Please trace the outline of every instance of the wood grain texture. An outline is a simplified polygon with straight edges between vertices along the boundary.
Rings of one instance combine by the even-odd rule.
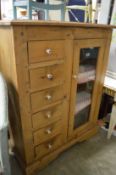
[[[65,66],[64,62],[60,64],[55,63],[57,64],[53,64],[46,66],[48,65],[38,68],[34,69],[30,69],[29,73],[30,81],[30,89],[33,91],[41,90],[44,89],[59,85],[64,83],[65,79],[65,74],[63,73],[65,68]]]
[[[56,60],[59,59],[63,59],[64,57],[64,42],[62,40],[58,40],[56,41],[31,41],[28,43],[29,57],[29,63],[34,63],[42,61],[42,62],[44,61],[48,61],[56,59]]]
[[[97,28],[116,28],[116,26],[114,25],[107,25],[99,24],[85,23],[69,22],[53,21],[48,21],[50,20],[46,21],[41,21],[43,20],[39,21],[35,20],[36,21],[28,20],[14,20],[10,21],[2,21],[1,20],[0,25],[4,26],[2,25],[7,26],[11,25],[18,26],[66,26],[71,27],[69,26],[76,27],[83,27],[88,28],[86,27]]]
[[[39,130],[34,132],[34,145],[36,146],[42,143],[47,141],[47,139],[50,143],[50,139],[59,134],[63,133],[62,122],[62,120],[60,120],[56,122],[48,125],[45,127],[41,129],[39,129]]]
[[[103,90],[104,81],[105,77],[108,64],[109,54],[111,41],[112,37],[112,33],[110,32],[109,32],[107,34],[107,39],[105,45],[105,49],[103,55],[103,59],[102,72],[100,76],[99,74],[100,77],[99,82],[98,97],[97,95],[98,101],[97,105],[95,109],[96,111],[95,110],[96,116],[93,117],[94,118],[95,117],[96,120],[96,117],[98,114],[100,106],[102,96]]]
[[[26,172],[25,173],[29,175],[33,175],[37,173],[36,172],[40,170],[46,166],[48,166],[46,165],[55,159],[64,151],[70,147],[75,144],[86,140],[90,138],[96,134],[98,130],[98,129],[99,128],[96,127],[92,128],[90,131],[89,129],[86,133],[82,133],[84,134],[78,137],[76,137],[71,140],[69,141],[71,142],[68,142],[61,147],[59,147],[59,149],[54,150],[54,151],[38,160],[33,163],[35,164],[33,164],[29,167],[26,168]]]
[[[28,86],[29,78],[27,66],[28,66],[27,46],[27,42],[25,28],[19,27],[14,27],[13,30],[14,44],[14,48],[16,63],[17,72],[18,86],[19,99],[20,105],[20,112],[21,128],[24,147],[25,153],[25,160],[26,164],[28,164],[34,161],[33,141],[32,128],[32,124],[30,110],[30,97],[28,91]]]
[[[32,114],[32,118],[33,128],[36,130],[42,128],[59,120],[63,118],[64,113],[63,109],[64,111],[63,103],[64,105],[63,101],[59,101],[61,102],[57,102],[59,103],[57,104],[54,105],[54,104],[50,107],[46,108],[46,109],[34,114],[33,116]],[[39,122],[39,126],[38,124]]]
[[[19,91],[17,75],[16,61],[15,57],[14,48],[14,44],[13,31],[12,27],[5,28],[1,27],[0,28],[1,37],[0,42],[0,70],[3,74],[7,82],[9,94],[9,114],[10,124],[13,131],[12,134],[13,134],[13,138],[11,139],[14,139],[15,145],[17,148],[21,158],[25,160],[25,156],[23,140],[22,135],[22,130],[20,130],[22,127],[21,125],[20,114],[19,95],[18,91]],[[20,131],[19,133],[19,129]]]
[[[77,142],[85,140],[94,135],[97,131],[97,118],[102,92],[103,82],[107,65],[112,29],[113,26],[108,26],[91,24],[65,23],[49,22],[14,21],[10,22],[0,22],[0,31],[1,35],[0,44],[0,71],[2,71],[8,83],[9,91],[9,101],[11,128],[12,128],[15,144],[15,151],[25,173],[29,175],[34,174],[36,169],[40,169],[46,165],[59,155],[63,151]],[[73,132],[74,118],[75,98],[77,86],[77,82],[74,78],[74,75],[78,75],[80,60],[79,62],[81,48],[85,48],[89,47],[99,47],[99,51],[97,69],[91,107],[90,120],[85,124]],[[46,51],[46,49],[51,49],[49,56]]]
[[[62,86],[58,86],[56,87],[47,89],[39,92],[33,93],[30,95],[31,99],[32,113],[35,113],[42,110],[44,106],[46,108],[48,106],[58,101],[59,101],[63,100],[66,96],[66,94],[64,90],[64,87]]]

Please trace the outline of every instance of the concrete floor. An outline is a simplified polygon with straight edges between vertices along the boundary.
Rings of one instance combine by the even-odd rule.
[[[98,134],[89,140],[75,145],[63,153],[54,161],[37,174],[38,175],[116,175],[116,137],[112,137],[111,140],[107,140],[106,137],[106,132],[101,130]],[[22,174],[18,165],[15,159],[13,157],[11,162],[12,170],[12,175],[22,175]]]

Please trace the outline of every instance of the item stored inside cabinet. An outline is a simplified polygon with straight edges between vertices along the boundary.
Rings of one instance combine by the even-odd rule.
[[[91,108],[92,98],[94,86],[95,79],[96,77],[96,73],[97,61],[99,52],[99,48],[95,47],[96,48],[92,47],[94,48],[82,48],[80,51],[79,67],[79,71],[77,81],[76,99],[76,105],[75,110],[74,129],[75,129],[84,124],[88,122],[89,120],[90,112]]]

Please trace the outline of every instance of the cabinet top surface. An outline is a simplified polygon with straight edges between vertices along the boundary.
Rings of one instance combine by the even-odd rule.
[[[14,20],[10,21],[0,21],[0,26],[58,26],[69,27],[67,26],[72,27],[78,27],[89,28],[87,27],[92,28],[109,28],[113,29],[111,28],[116,28],[116,24],[115,26],[111,25],[96,24],[86,23],[69,22],[51,21],[45,21],[29,20]]]

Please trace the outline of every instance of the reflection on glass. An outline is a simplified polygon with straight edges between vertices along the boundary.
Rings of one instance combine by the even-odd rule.
[[[95,79],[96,75],[96,70],[98,54],[99,48],[83,48],[85,49],[81,49],[80,56],[80,63],[78,76],[78,80],[77,85],[78,83],[76,94],[76,99],[75,112],[74,125],[74,129],[75,129],[80,126],[86,123],[89,119],[90,110],[91,106],[92,99],[92,95],[94,84]]]

